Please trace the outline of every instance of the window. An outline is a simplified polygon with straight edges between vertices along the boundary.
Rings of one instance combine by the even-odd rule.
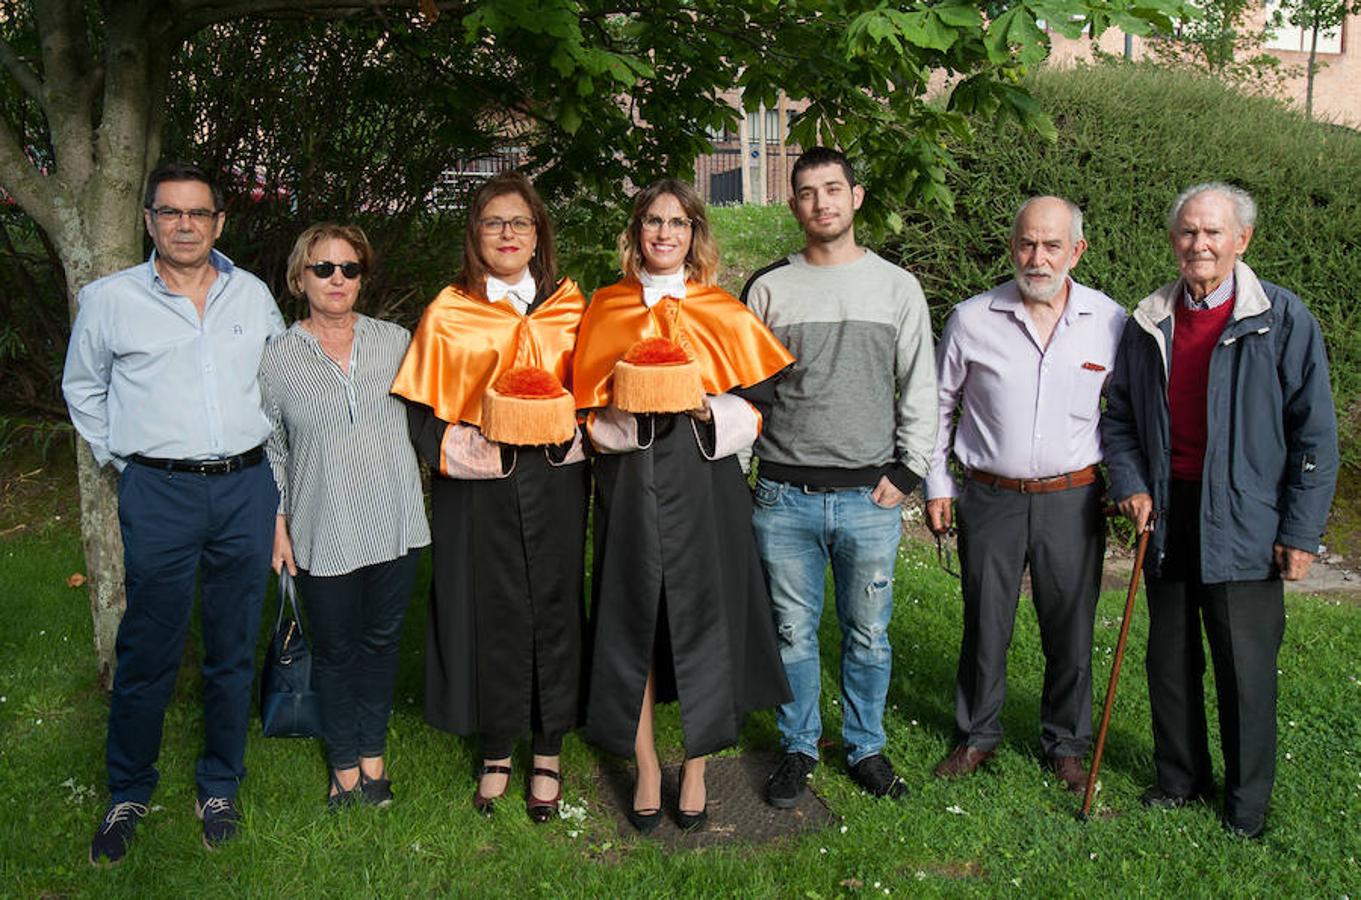
[[[1280,0],[1266,0],[1265,5],[1267,29],[1268,33],[1265,47],[1269,49],[1300,52],[1309,52],[1313,38],[1311,29],[1291,25],[1285,18],[1286,12],[1281,10]],[[1328,31],[1319,31],[1317,49],[1317,53],[1337,54],[1342,53],[1341,26]],[[1281,17],[1281,25],[1272,25],[1278,13]]]

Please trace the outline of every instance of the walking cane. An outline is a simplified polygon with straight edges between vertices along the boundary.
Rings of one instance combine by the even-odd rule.
[[[1116,647],[1102,716],[1082,806],[1076,817],[1081,821],[1086,821],[1092,804],[1119,676],[1139,583],[1140,576],[1155,518],[1152,514],[1138,540],[1136,554],[1120,631]]]

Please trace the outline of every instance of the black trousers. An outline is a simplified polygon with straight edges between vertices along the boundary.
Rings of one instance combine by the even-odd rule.
[[[323,739],[330,765],[338,770],[356,767],[360,759],[383,756],[398,669],[401,631],[418,567],[420,551],[415,549],[394,560],[370,565],[339,576],[318,577],[300,570],[296,582],[307,612],[315,664],[315,684],[321,700]]]
[[[1084,755],[1091,741],[1091,648],[1105,534],[1101,506],[1103,483],[1047,494],[1022,494],[966,479],[957,503],[964,623],[956,685],[956,722],[958,741],[987,751],[1002,741],[1001,712],[1005,698],[1007,654],[1012,635],[1023,570],[1029,564],[1033,597],[1046,662],[1041,701],[1041,746],[1048,757]]]
[[[1166,792],[1187,796],[1209,790],[1213,785],[1204,702],[1205,657],[1201,635],[1201,622],[1210,648],[1219,713],[1221,745],[1225,762],[1225,818],[1231,824],[1254,830],[1264,819],[1274,781],[1276,738],[1277,658],[1284,631],[1283,583],[1278,578],[1206,584],[1200,581],[1200,482],[1173,481],[1167,517],[1168,547],[1159,578],[1149,578],[1147,590],[1150,620],[1147,667],[1158,786]]]

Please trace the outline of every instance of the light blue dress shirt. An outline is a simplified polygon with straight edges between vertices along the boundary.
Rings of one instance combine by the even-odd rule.
[[[214,249],[209,260],[218,273],[209,290],[202,319],[189,298],[171,291],[156,271],[154,251],[147,262],[94,281],[80,290],[78,312],[68,347],[62,388],[74,426],[90,445],[100,466],[112,461],[120,471],[131,454],[178,459],[208,459],[234,456],[264,443],[272,430],[261,403],[257,374],[266,343],[285,329],[273,296],[263,282]]]

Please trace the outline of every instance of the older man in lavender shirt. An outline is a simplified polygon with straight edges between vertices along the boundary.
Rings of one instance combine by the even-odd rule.
[[[1091,644],[1104,543],[1098,426],[1101,398],[1127,315],[1110,297],[1072,281],[1068,274],[1086,250],[1080,209],[1057,196],[1026,200],[1016,215],[1009,241],[1016,278],[955,307],[937,349],[939,433],[925,490],[928,525],[939,535],[950,530],[957,505],[964,625],[956,683],[957,746],[934,770],[939,778],[971,774],[992,756],[1003,735],[1000,719],[1005,693],[1006,664],[1023,570],[1028,566],[1046,663],[1041,704],[1041,743],[1046,763],[1073,792],[1084,788],[1087,775],[1083,762],[1091,737]],[[963,475],[959,490],[946,462],[956,407],[959,412],[953,447]]]

